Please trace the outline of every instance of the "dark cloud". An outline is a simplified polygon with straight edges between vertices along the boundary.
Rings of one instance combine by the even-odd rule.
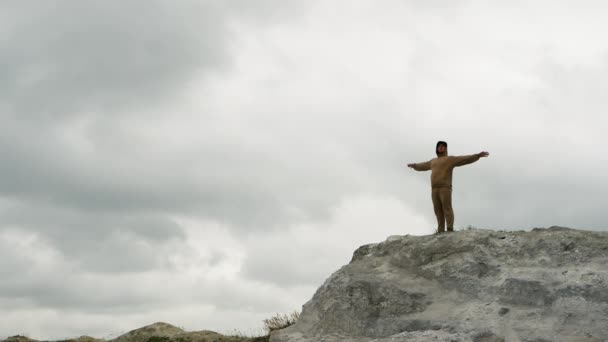
[[[61,124],[63,117],[95,112],[104,116],[125,115],[119,108],[148,107],[171,98],[189,82],[211,72],[229,72],[235,53],[233,49],[234,23],[250,18],[251,24],[269,24],[286,19],[285,15],[300,2],[266,1],[255,6],[243,1],[224,3],[212,1],[184,1],[169,4],[163,1],[126,1],[116,4],[87,0],[76,3],[58,0],[37,4],[28,4],[16,1],[3,2],[0,8],[3,14],[0,65],[4,66],[0,72],[0,99],[6,109],[5,115],[12,114],[23,120],[42,120],[49,125]]]
[[[31,202],[21,203],[13,202],[0,210],[3,220],[0,230],[18,228],[24,234],[33,234],[53,248],[76,269],[97,272],[126,272],[143,271],[172,267],[166,256],[172,251],[173,245],[183,243],[186,236],[182,227],[167,217],[157,214],[90,213],[61,207],[57,208]]]
[[[100,283],[96,285],[92,282],[81,281],[77,278],[61,276],[54,277],[47,275],[43,277],[24,276],[9,278],[0,285],[0,294],[3,299],[19,298],[26,299],[28,305],[36,307],[62,309],[89,309],[101,312],[108,310],[117,312],[127,308],[142,310],[146,308],[146,302],[154,301],[156,306],[163,298],[156,298],[149,294],[145,294],[132,288],[105,288]]]
[[[83,1],[76,4],[66,1],[52,1],[41,4],[5,3],[4,8],[13,19],[4,26],[3,53],[0,63],[9,66],[0,81],[4,102],[9,104],[11,113],[22,119],[44,120],[50,124],[61,124],[61,118],[91,111],[103,111],[104,115],[111,115],[118,108],[129,105],[138,106],[169,98],[186,82],[202,72],[229,67],[230,61],[227,52],[230,35],[222,9],[210,2],[185,1],[170,6],[163,1],[128,1],[115,5],[93,1]]]
[[[235,55],[232,50],[233,24],[241,20],[248,25],[268,25],[274,22],[287,20],[283,14],[299,4],[269,1],[254,7],[247,3],[232,2],[228,5],[207,1],[187,1],[169,5],[161,1],[143,2],[129,1],[117,6],[87,0],[76,4],[63,1],[54,1],[34,6],[16,2],[4,4],[7,18],[3,27],[2,49],[7,52],[0,61],[6,74],[0,78],[1,102],[3,106],[0,155],[0,190],[5,197],[25,202],[39,213],[41,225],[22,226],[36,231],[60,236],[67,231],[78,230],[92,237],[95,231],[102,235],[112,231],[113,223],[126,215],[145,215],[150,211],[215,217],[238,225],[253,222],[258,226],[270,226],[277,218],[275,214],[280,201],[267,186],[247,180],[263,175],[245,171],[259,163],[271,168],[272,161],[249,155],[242,149],[201,151],[197,158],[206,159],[205,167],[193,169],[190,157],[147,153],[149,147],[130,134],[129,129],[115,124],[121,115],[142,115],[158,101],[170,101],[190,80],[198,79],[208,72],[227,72]],[[79,212],[78,222],[65,224],[59,216],[45,222],[42,218],[46,211],[60,210]],[[82,130],[84,142],[92,145],[91,151],[83,154],[63,134]],[[231,169],[230,178],[221,176]],[[10,215],[25,217],[18,212]]]
[[[336,192],[328,189],[356,189],[351,185],[357,176],[345,175],[339,164],[345,159],[325,150],[323,143],[311,142],[309,146],[293,145],[284,140],[276,140],[277,147],[269,146],[267,151],[251,151],[246,142],[236,142],[220,148],[202,146],[189,154],[178,155],[148,152],[152,148],[137,140],[129,141],[127,137],[110,134],[105,137],[118,149],[101,147],[96,149],[100,152],[80,155],[60,137],[46,131],[36,133],[31,130],[11,131],[11,122],[7,120],[6,133],[1,139],[0,153],[5,156],[0,163],[0,188],[5,196],[30,201],[42,206],[63,206],[98,215],[102,215],[160,211],[219,219],[233,225],[268,229],[276,223],[308,219],[315,215],[325,215],[328,207],[339,199]],[[289,213],[288,206],[304,209],[296,214]],[[307,147],[318,148],[316,156],[307,151]],[[288,159],[291,153],[300,155],[295,160]],[[326,184],[320,187],[314,184]]]

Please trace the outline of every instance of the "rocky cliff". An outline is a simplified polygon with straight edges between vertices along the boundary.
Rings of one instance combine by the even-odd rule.
[[[299,320],[294,326],[272,333],[270,342],[369,341],[380,342],[413,341],[608,341],[608,233],[553,227],[528,231],[496,231],[475,229],[430,236],[394,236],[381,243],[362,246],[354,252],[351,262],[332,274],[304,306]]]

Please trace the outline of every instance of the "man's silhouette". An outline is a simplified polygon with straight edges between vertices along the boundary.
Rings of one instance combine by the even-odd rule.
[[[417,171],[426,171],[431,170],[432,199],[435,213],[438,223],[437,232],[442,234],[445,230],[445,225],[447,220],[447,232],[453,232],[454,216],[451,200],[452,194],[452,174],[454,167],[461,166],[475,162],[481,157],[486,157],[490,154],[484,151],[477,154],[462,156],[448,156],[447,151],[447,143],[443,141],[438,141],[436,145],[436,153],[437,157],[422,163],[415,163],[407,164],[407,166]]]

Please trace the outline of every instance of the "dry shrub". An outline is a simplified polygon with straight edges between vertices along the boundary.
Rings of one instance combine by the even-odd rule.
[[[288,315],[286,314],[278,314],[271,318],[263,320],[264,326],[268,333],[288,327],[296,323],[299,317],[299,313],[295,311]]]

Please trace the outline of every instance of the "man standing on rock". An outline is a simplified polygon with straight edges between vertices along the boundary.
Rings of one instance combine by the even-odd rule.
[[[475,162],[481,157],[486,157],[490,154],[484,151],[477,154],[461,156],[447,156],[447,143],[443,141],[438,141],[436,145],[436,153],[437,157],[422,163],[415,163],[407,164],[407,166],[417,171],[426,171],[431,170],[432,199],[435,213],[438,223],[437,233],[441,233],[445,232],[445,224],[447,220],[447,232],[453,232],[454,216],[451,200],[452,194],[452,174],[454,167],[461,166]]]

